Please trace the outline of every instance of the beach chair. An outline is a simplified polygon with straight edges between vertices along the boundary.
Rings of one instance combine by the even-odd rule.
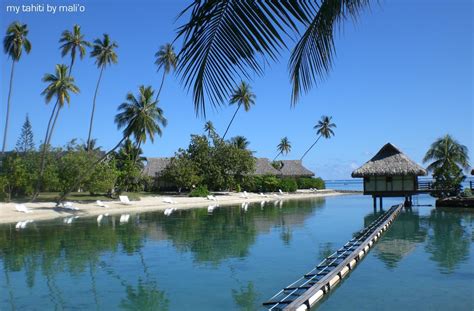
[[[96,204],[101,207],[108,208],[109,206],[104,203],[100,200],[98,200],[97,199]]]
[[[32,211],[30,210],[23,204],[15,204],[15,209],[19,212],[25,213],[29,213]]]
[[[173,200],[169,197],[166,197],[162,199],[162,202],[165,203],[172,204],[176,204],[177,202]]]
[[[64,202],[62,205],[62,206],[64,209],[73,210],[79,210],[79,208],[75,207],[72,202]]]
[[[119,196],[119,199],[122,204],[126,205],[130,205],[132,204],[129,199],[128,196]]]
[[[279,194],[281,195],[285,195],[285,194],[280,188],[279,190]]]
[[[261,191],[259,195],[262,197],[267,197],[269,196],[263,193]]]
[[[207,199],[213,201],[217,201],[217,198],[212,195],[208,195],[207,198]]]

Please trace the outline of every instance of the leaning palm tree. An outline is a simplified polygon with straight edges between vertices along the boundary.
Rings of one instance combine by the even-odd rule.
[[[74,93],[76,94],[80,92],[79,88],[74,83],[74,78],[68,75],[68,66],[57,64],[55,70],[55,74],[46,74],[41,81],[48,83],[47,86],[41,94],[45,96],[45,100],[47,104],[54,98],[56,99],[55,107],[57,107],[56,119],[58,114],[58,113],[63,107],[65,103],[70,104],[70,93]],[[53,133],[56,120],[52,123],[53,118],[55,115],[55,111],[53,108],[48,124],[42,149],[40,169],[36,190],[33,199],[36,198],[40,190],[45,167],[45,158],[48,147]]]
[[[234,81],[240,78],[264,73],[266,64],[279,59],[283,50],[292,49],[288,66],[292,83],[292,105],[297,102],[302,93],[307,92],[325,78],[331,70],[335,53],[334,33],[347,21],[355,21],[364,9],[369,7],[371,0],[331,0],[309,1],[273,1],[196,0],[184,9],[180,16],[188,19],[178,30],[177,37],[183,38],[183,46],[178,55],[180,61],[177,70],[186,89],[192,90],[195,110],[205,115],[206,99],[214,106],[223,105],[228,93],[232,92]],[[295,41],[294,47],[288,45]]]
[[[97,39],[94,41],[93,48],[90,55],[96,59],[95,62],[97,66],[100,70],[99,76],[94,94],[91,114],[88,134],[87,143],[85,144],[89,145],[91,138],[94,117],[96,104],[96,100],[100,83],[104,69],[109,65],[118,63],[118,57],[115,51],[118,46],[116,42],[111,41],[108,34],[103,34],[103,40]]]
[[[212,122],[213,121],[207,121],[204,126],[204,130],[207,134],[208,137],[211,137],[214,133],[215,135],[215,128]]]
[[[71,55],[71,62],[69,68],[69,75],[71,75],[72,69],[74,65],[76,58],[78,52],[81,60],[83,59],[86,54],[86,48],[91,46],[90,42],[84,40],[84,36],[81,32],[81,29],[79,25],[74,25],[72,32],[66,29],[62,34],[59,43],[63,43],[60,47],[61,51],[61,56],[64,57],[69,54]]]
[[[423,159],[424,163],[432,161],[427,168],[428,171],[434,171],[443,167],[448,167],[455,164],[458,168],[465,169],[469,169],[469,163],[468,148],[464,145],[460,144],[459,142],[449,135],[445,135],[445,136],[437,139],[430,147]]]
[[[234,90],[230,100],[230,105],[237,104],[237,108],[234,114],[227,127],[222,139],[224,139],[237,113],[243,104],[245,112],[249,111],[252,105],[255,105],[255,101],[256,95],[252,92],[248,83],[242,81]]]
[[[304,160],[303,159],[319,140],[322,137],[328,139],[335,135],[333,130],[332,129],[332,128],[336,128],[336,124],[331,122],[332,118],[333,117],[327,116],[322,116],[320,121],[312,128],[317,129],[317,135],[319,135],[317,139],[303,155],[300,160]]]
[[[11,101],[11,97],[13,84],[14,72],[15,65],[20,59],[22,55],[23,49],[28,55],[31,50],[31,44],[27,37],[29,31],[27,25],[19,22],[14,22],[7,27],[6,35],[4,38],[3,45],[5,54],[12,59],[12,64],[11,68],[9,88],[7,100],[6,120],[5,124],[3,141],[2,148],[2,155],[4,152],[6,147]]]
[[[146,87],[142,85],[139,89],[139,93],[137,97],[132,93],[128,93],[126,97],[126,102],[122,103],[118,108],[119,112],[115,117],[115,122],[117,125],[118,129],[123,129],[123,135],[121,140],[110,150],[106,153],[79,176],[74,185],[69,190],[64,192],[59,199],[58,203],[64,200],[71,191],[77,188],[82,181],[91,173],[95,166],[106,159],[129,138],[133,138],[135,143],[138,147],[149,139],[153,143],[156,135],[162,137],[162,127],[166,127],[167,121],[163,114],[163,110],[158,106],[158,102],[154,98],[154,91],[151,86]]]
[[[239,149],[243,149],[243,150],[247,149],[250,143],[244,136],[235,136],[230,139],[230,143]]]
[[[155,55],[156,59],[155,63],[158,67],[158,71],[162,69],[163,73],[161,82],[160,86],[156,95],[156,99],[158,99],[162,89],[165,79],[166,75],[172,70],[176,69],[177,63],[177,58],[173,45],[169,43],[160,47],[160,48]]]
[[[274,162],[280,155],[285,154],[285,155],[288,154],[291,150],[291,143],[288,139],[287,137],[283,137],[280,142],[277,146],[277,149],[278,153],[273,160]]]

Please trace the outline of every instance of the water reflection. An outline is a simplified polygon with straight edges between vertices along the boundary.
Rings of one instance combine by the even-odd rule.
[[[238,290],[232,290],[232,296],[236,305],[240,310],[251,311],[255,310],[255,306],[259,304],[261,298],[258,294],[254,285],[253,282],[248,282],[247,286],[242,287]]]
[[[429,216],[420,216],[417,210],[406,209],[400,214],[381,240],[376,245],[374,249],[375,256],[385,263],[387,268],[391,269],[396,268],[400,261],[416,249],[419,245],[423,243],[426,252],[431,254],[430,259],[438,265],[440,273],[451,273],[463,262],[469,258],[469,250],[472,237],[472,214],[463,212],[444,211],[433,209]],[[380,212],[368,214],[364,219],[364,223],[366,226],[379,216]]]

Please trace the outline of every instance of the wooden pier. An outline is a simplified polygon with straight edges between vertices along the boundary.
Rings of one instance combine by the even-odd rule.
[[[294,310],[299,311],[308,310],[318,302],[322,297],[330,292],[360,261],[368,252],[374,244],[389,227],[405,205],[401,204],[393,206],[386,212],[379,217],[367,227],[360,231],[356,236],[335,252],[318,264],[315,268],[305,275],[279,292],[262,305],[266,307],[270,310]]]

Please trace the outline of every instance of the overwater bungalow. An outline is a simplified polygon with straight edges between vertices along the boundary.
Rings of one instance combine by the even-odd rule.
[[[382,208],[382,197],[405,197],[406,202],[411,202],[411,197],[418,193],[418,176],[423,176],[427,175],[426,170],[409,158],[395,146],[389,142],[380,149],[376,155],[363,165],[352,172],[352,177],[356,177],[363,178],[363,191],[365,195],[372,195],[374,199],[374,207],[376,207],[376,197],[380,198],[380,205]]]

